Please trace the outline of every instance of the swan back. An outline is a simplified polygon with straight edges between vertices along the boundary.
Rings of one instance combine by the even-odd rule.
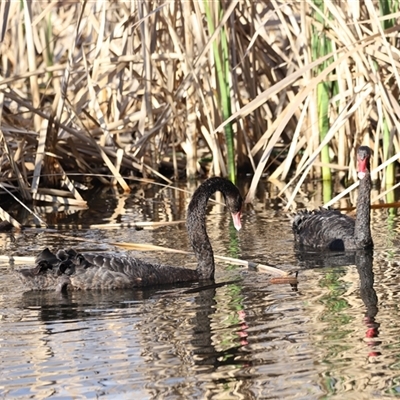
[[[369,248],[373,246],[370,227],[370,203],[371,181],[369,169],[369,162],[371,154],[370,148],[366,146],[360,146],[357,152],[357,165],[358,177],[360,181],[357,203],[357,209],[356,220],[336,210],[322,208],[318,210],[308,211],[301,211],[294,216],[292,223],[292,228],[296,244],[301,247],[307,247],[332,250],[360,249]]]

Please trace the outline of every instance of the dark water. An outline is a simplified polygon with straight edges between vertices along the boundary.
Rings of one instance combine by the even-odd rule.
[[[12,399],[42,398],[61,399],[100,398],[117,399],[363,399],[385,398],[400,395],[400,354],[399,243],[398,216],[390,216],[389,210],[373,210],[373,232],[376,248],[373,256],[363,253],[345,255],[339,254],[323,260],[305,254],[299,259],[294,250],[288,214],[266,200],[259,200],[254,209],[245,211],[242,232],[236,233],[222,206],[211,206],[208,221],[209,233],[216,254],[279,265],[283,269],[299,269],[298,291],[287,285],[270,285],[266,275],[217,262],[216,282],[232,282],[218,287],[203,288],[196,284],[139,291],[77,292],[66,295],[51,293],[26,293],[12,273],[19,265],[1,264],[0,297],[0,396]],[[53,235],[33,229],[19,234],[0,233],[0,250],[4,255],[33,255],[44,247],[73,246],[83,250],[116,250],[108,242],[130,242],[147,243],[189,250],[184,224],[152,230],[116,229],[66,229]],[[90,210],[43,214],[49,222],[80,223],[167,221],[184,219],[187,202],[186,194],[167,189],[154,189],[149,186],[129,196],[93,195]],[[196,266],[194,258],[180,255],[132,252],[143,258],[176,265]],[[81,242],[61,235],[75,236],[93,241]]]

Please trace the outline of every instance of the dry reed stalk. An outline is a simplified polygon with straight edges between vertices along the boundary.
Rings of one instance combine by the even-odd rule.
[[[324,205],[325,207],[329,207],[356,188],[358,187],[359,183],[359,181],[357,181],[348,187],[335,197]],[[390,164],[396,161],[400,160],[400,153],[398,153],[387,160],[371,171],[371,175],[375,174],[387,167]],[[393,186],[389,191],[394,189]]]
[[[37,34],[33,28],[32,20],[32,16],[31,1],[23,0],[24,22],[25,31],[24,38],[26,41],[28,66],[30,71],[34,71],[37,69],[36,54],[34,40]],[[40,101],[39,86],[38,80],[37,76],[33,74],[30,78],[30,92],[32,100],[32,104],[34,108],[39,108]],[[41,120],[39,116],[35,113],[34,120],[34,128],[37,132],[41,126]]]
[[[362,142],[374,147],[376,168],[386,159],[381,150],[382,117],[393,140],[394,155],[400,153],[400,144],[395,132],[400,130],[398,96],[400,90],[398,37],[400,12],[380,16],[379,4],[370,1],[358,4],[326,2],[327,14],[315,21],[309,16],[319,11],[312,0],[287,2],[278,0],[270,1],[221,3],[223,7],[220,16],[213,9],[215,30],[211,35],[204,20],[204,2],[164,3],[105,1],[99,2],[65,3],[47,2],[4,2],[0,3],[2,71],[0,78],[0,93],[3,97],[1,121],[3,135],[2,182],[17,183],[25,197],[31,181],[33,192],[50,185],[44,181],[43,167],[50,166],[49,179],[75,172],[104,176],[104,167],[111,172],[110,180],[102,179],[103,184],[118,182],[124,191],[129,188],[124,178],[127,174],[150,176],[170,182],[168,175],[178,176],[185,172],[190,176],[196,173],[226,174],[226,144],[221,134],[225,124],[236,121],[235,129],[238,168],[248,168],[255,173],[247,201],[252,201],[258,181],[268,172],[272,181],[291,181],[286,198],[294,199],[300,187],[298,180],[318,175],[320,144],[316,112],[316,86],[328,79],[336,82],[337,92],[329,101],[330,136],[328,142],[332,164],[342,169],[349,165],[352,152]],[[233,115],[225,122],[215,94],[218,90],[212,47],[226,30],[229,39],[232,103]],[[311,63],[311,26],[325,34],[333,44],[332,53]],[[316,76],[314,68],[332,56],[334,62]],[[385,30],[381,21],[395,21],[391,28]],[[351,103],[359,105],[352,114],[346,111]],[[346,177],[353,179],[355,170],[351,167]],[[7,158],[16,155],[15,164],[7,163]],[[171,172],[161,172],[172,164]],[[70,181],[68,190],[75,196]],[[37,166],[32,174],[31,164]]]
[[[0,255],[0,262],[4,262],[16,264],[34,264],[35,262],[35,257],[31,256],[14,256],[4,255]]]
[[[0,207],[0,219],[3,221],[5,221],[12,225],[13,227],[19,230],[23,229],[22,228],[21,224],[16,220],[8,213]]]
[[[28,187],[26,174],[22,174],[17,166],[16,161],[19,158],[13,154],[1,128],[0,130],[0,143],[3,143],[4,148],[4,152],[3,154],[7,156],[9,162],[12,170],[17,180],[18,185],[21,196],[24,200],[30,200],[31,198]],[[1,120],[4,102],[4,94],[0,92],[0,120]]]
[[[196,105],[195,86],[189,86],[187,90],[186,105],[186,137],[184,149],[187,157],[186,168],[186,175],[189,179],[193,179],[197,173],[197,148]],[[183,17],[187,22],[184,28],[184,44],[187,51],[185,55],[185,61],[182,66],[186,75],[190,72],[195,57],[194,52],[194,42],[195,38],[193,34],[196,28],[192,23],[191,6],[189,2],[184,1],[182,4],[182,9]],[[200,39],[197,35],[196,39]]]
[[[13,198],[15,202],[19,203],[22,208],[24,208],[30,213],[44,226],[47,224],[37,215],[37,214],[32,211],[20,200],[12,193],[10,192],[6,186],[0,183],[0,188],[7,193]],[[22,225],[18,222],[13,219],[8,213],[4,211],[5,212],[1,213],[0,218],[2,221],[6,221],[10,223],[15,227],[21,229]]]
[[[55,230],[75,230],[79,229],[80,230],[85,229],[90,230],[99,229],[103,230],[126,229],[131,229],[136,228],[146,230],[156,230],[160,228],[168,226],[184,224],[187,221],[183,220],[178,220],[176,221],[146,222],[122,223],[89,224],[47,224],[43,223],[42,225],[34,224],[25,224],[21,227],[24,229],[36,229],[45,227],[48,232],[50,233]],[[69,210],[73,210],[73,206],[68,208]],[[61,211],[58,207],[55,211]],[[77,209],[81,210],[81,206]],[[112,219],[113,215],[109,218]],[[117,212],[117,207],[115,213]]]

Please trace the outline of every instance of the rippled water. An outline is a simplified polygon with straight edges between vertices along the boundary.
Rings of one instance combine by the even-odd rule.
[[[400,394],[399,240],[398,216],[389,216],[389,210],[373,210],[373,232],[376,248],[373,257],[364,253],[346,255],[338,254],[324,259],[308,254],[299,257],[294,250],[288,215],[265,200],[245,212],[242,231],[237,234],[220,205],[211,206],[208,226],[215,253],[250,260],[279,265],[283,269],[299,269],[299,284],[296,291],[288,285],[270,285],[266,275],[217,262],[216,281],[225,285],[204,288],[196,284],[136,291],[77,292],[66,294],[26,292],[12,272],[15,266],[6,263],[0,264],[0,340],[1,352],[0,395],[5,398],[66,399],[93,398],[134,399],[367,399],[392,397]],[[29,230],[19,234],[0,233],[0,248],[3,254],[32,255],[44,247],[74,246],[87,251],[97,249],[115,251],[106,243],[128,241],[154,244],[189,250],[184,224],[152,230],[67,229],[54,235],[36,230]],[[48,214],[48,221],[91,223],[109,222],[166,221],[184,219],[187,197],[183,193],[148,187],[128,196],[95,196],[89,211],[73,213]],[[171,264],[195,266],[194,258],[179,255],[133,252],[141,257]],[[61,235],[75,236],[92,241],[79,242]]]

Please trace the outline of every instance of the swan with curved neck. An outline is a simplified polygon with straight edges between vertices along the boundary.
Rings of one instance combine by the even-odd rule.
[[[81,254],[72,249],[66,250],[60,250],[55,254],[46,248],[37,258],[35,268],[18,270],[19,274],[23,282],[32,290],[54,290],[58,291],[71,290],[110,289],[140,287],[203,280],[213,280],[215,268],[213,250],[206,229],[206,208],[208,200],[216,191],[222,192],[228,209],[231,213],[236,230],[241,230],[241,212],[243,201],[238,189],[234,184],[224,178],[214,177],[202,183],[194,193],[188,207],[187,218],[187,224],[188,236],[198,261],[197,269],[193,269],[148,263],[136,258],[124,256],[105,256],[101,254]]]
[[[295,215],[292,225],[295,240],[300,247],[316,248],[334,250],[348,250],[372,248],[373,244],[370,227],[370,194],[371,190],[370,163],[371,151],[369,147],[365,146],[360,146],[357,151],[357,159],[358,177],[360,181],[357,203],[357,212],[355,220],[339,211],[330,209],[323,209],[311,211],[302,211]]]

